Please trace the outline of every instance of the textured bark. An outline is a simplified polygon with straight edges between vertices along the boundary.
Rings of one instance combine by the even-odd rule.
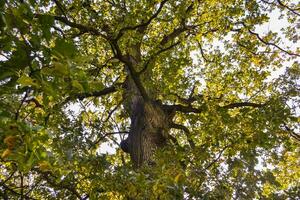
[[[121,146],[124,151],[130,154],[131,159],[135,168],[140,168],[143,164],[147,164],[151,163],[152,156],[156,149],[161,147],[165,145],[168,131],[169,129],[169,122],[170,116],[163,110],[161,105],[157,102],[150,100],[144,100],[142,96],[139,93],[133,81],[128,78],[126,86],[126,107],[130,114],[131,122],[130,132],[127,139]]]

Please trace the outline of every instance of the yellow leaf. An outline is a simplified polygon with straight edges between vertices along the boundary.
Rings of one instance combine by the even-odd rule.
[[[40,170],[45,171],[49,171],[50,169],[50,165],[47,161],[43,161],[39,163],[39,166]]]
[[[4,140],[4,143],[7,145],[8,149],[13,149],[14,148],[17,137],[16,136],[12,136],[11,135],[7,136]]]
[[[180,172],[175,178],[174,180],[176,184],[177,183],[178,183],[182,175]]]
[[[261,59],[260,59],[256,57],[252,57],[251,60],[256,66],[259,66],[261,62]]]
[[[3,159],[7,157],[11,154],[11,150],[9,149],[7,149],[2,153],[1,158]]]
[[[38,86],[38,84],[36,84],[35,80],[32,79],[26,75],[22,75],[18,80],[17,82],[23,86],[23,87],[26,86]]]

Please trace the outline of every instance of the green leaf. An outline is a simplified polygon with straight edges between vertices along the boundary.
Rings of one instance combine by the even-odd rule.
[[[54,23],[54,17],[49,15],[42,15],[38,18],[41,28],[42,28],[43,36],[47,39],[45,40],[50,41],[52,35],[50,29]]]
[[[18,81],[19,85],[20,83],[22,87],[29,86],[34,86],[38,87],[38,83],[37,85],[36,80],[33,79],[24,74],[18,79],[17,83]]]
[[[54,68],[53,72],[57,75],[62,76],[67,76],[69,73],[69,66],[65,63],[57,62],[53,62]]]
[[[72,82],[72,86],[80,91],[84,91],[84,89],[82,85],[76,80],[73,80]]]
[[[60,56],[70,58],[74,56],[76,52],[76,50],[75,45],[71,42],[60,38],[55,41],[55,45],[53,49],[54,54],[60,57]]]

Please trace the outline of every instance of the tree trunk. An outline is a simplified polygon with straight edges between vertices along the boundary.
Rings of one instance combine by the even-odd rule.
[[[138,168],[145,164],[149,164],[152,160],[152,156],[156,149],[165,145],[168,132],[169,128],[169,120],[171,117],[162,108],[161,104],[152,100],[144,100],[140,94],[131,78],[128,78],[126,85],[126,92],[125,96],[127,105],[125,106],[129,112],[131,121],[130,132],[127,139],[121,143],[121,148],[126,152],[130,154],[131,159],[133,163],[134,168]]]

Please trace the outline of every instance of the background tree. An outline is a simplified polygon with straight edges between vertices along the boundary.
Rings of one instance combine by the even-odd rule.
[[[149,0],[135,1],[129,0],[69,1],[65,0],[41,1],[19,1],[5,0],[0,2],[0,54],[0,109],[1,171],[0,194],[3,199],[256,199],[297,199],[300,195],[299,144],[299,56],[300,3],[295,1],[267,0],[256,1],[228,0],[224,1],[170,0]],[[278,23],[283,23],[281,31],[266,30],[265,26],[274,21],[274,17],[279,17]],[[110,145],[116,150],[109,153],[103,153],[103,145]]]

